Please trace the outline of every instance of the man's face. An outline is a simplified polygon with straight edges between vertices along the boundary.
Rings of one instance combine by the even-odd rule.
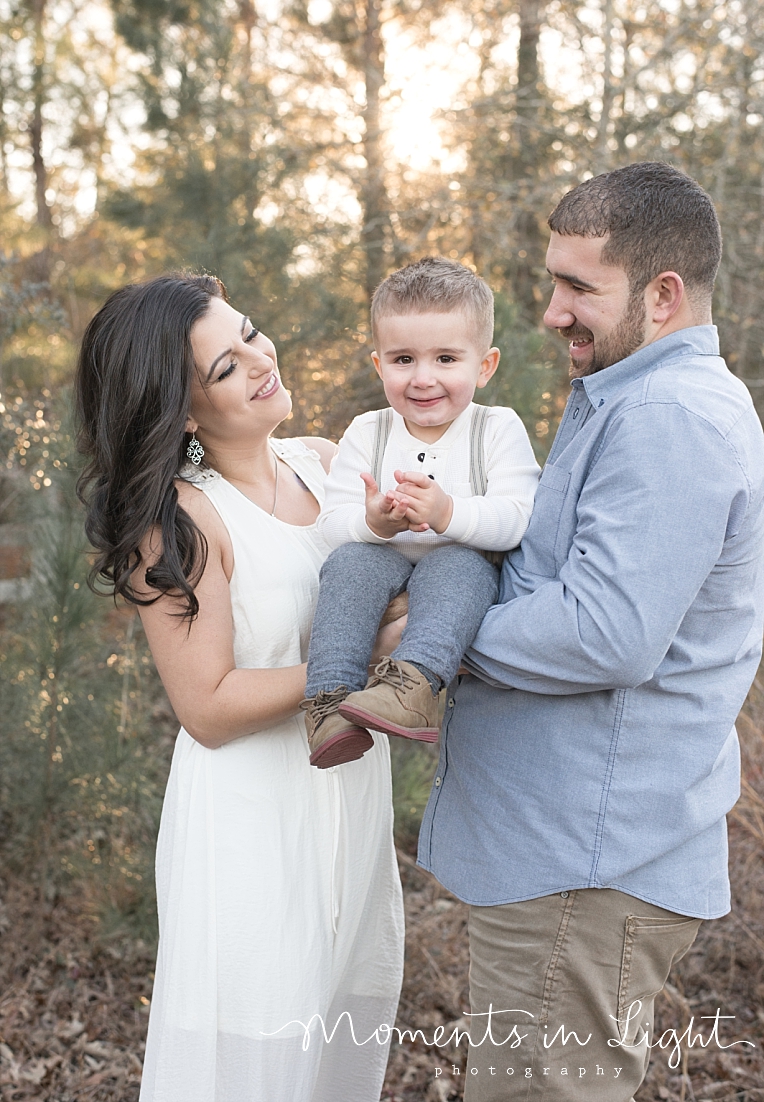
[[[626,270],[601,263],[601,252],[608,238],[590,238],[574,235],[560,235],[553,231],[547,253],[547,268],[554,282],[552,298],[544,316],[545,325],[556,330],[569,342],[570,365],[569,372],[571,378],[593,374],[627,357],[645,343],[646,310],[644,293],[631,294]]]

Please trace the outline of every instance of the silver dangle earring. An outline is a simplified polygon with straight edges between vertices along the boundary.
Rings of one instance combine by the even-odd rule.
[[[191,462],[198,467],[205,453],[204,449],[200,442],[197,439],[194,432],[187,448],[186,453]]]

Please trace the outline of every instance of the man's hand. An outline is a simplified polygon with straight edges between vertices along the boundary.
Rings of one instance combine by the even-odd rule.
[[[396,470],[394,473],[398,486],[393,495],[396,506],[404,508],[404,514],[412,531],[424,531],[429,528],[441,535],[449,525],[453,512],[453,500],[434,480],[423,474],[414,472],[403,472]]]
[[[400,532],[409,530],[418,531],[427,531],[427,524],[419,525],[411,522],[407,515],[407,505],[396,500],[396,492],[390,491],[382,495],[370,473],[362,472],[360,476],[365,485],[366,522],[371,531],[383,538],[388,539]]]

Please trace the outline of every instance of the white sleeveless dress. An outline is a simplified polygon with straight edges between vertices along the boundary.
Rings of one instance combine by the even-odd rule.
[[[394,1022],[402,975],[403,923],[401,893],[393,845],[389,748],[383,735],[361,759],[326,771],[311,767],[302,713],[265,731],[237,739],[215,750],[204,748],[180,728],[162,814],[156,862],[160,940],[140,1101],[145,1102],[378,1102],[388,1053],[385,1030],[366,1041],[380,1025]],[[230,587],[233,610],[235,660],[238,668],[277,668],[305,662],[321,564],[326,553],[312,527],[292,526],[268,515],[214,471],[188,474],[220,513],[232,540],[235,565]],[[320,503],[324,477],[318,455],[297,441],[272,440],[273,451],[291,467]],[[341,1022],[327,1044],[319,1014],[328,1034]]]

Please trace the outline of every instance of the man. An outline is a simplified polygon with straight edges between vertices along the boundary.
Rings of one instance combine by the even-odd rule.
[[[739,752],[733,724],[759,663],[764,615],[764,439],[747,389],[726,370],[711,321],[711,295],[721,253],[720,227],[710,198],[691,178],[663,163],[635,164],[586,181],[565,196],[548,220],[552,231],[546,262],[555,288],[544,321],[569,342],[572,393],[542,476],[528,532],[504,565],[500,603],[489,611],[465,662],[472,672],[448,700],[438,769],[420,836],[419,862],[470,906],[471,1050],[465,1081],[466,1102],[542,1098],[547,1102],[626,1102],[639,1087],[649,1061],[654,1000],[674,963],[689,949],[701,921],[729,910],[725,815],[739,795]]]

